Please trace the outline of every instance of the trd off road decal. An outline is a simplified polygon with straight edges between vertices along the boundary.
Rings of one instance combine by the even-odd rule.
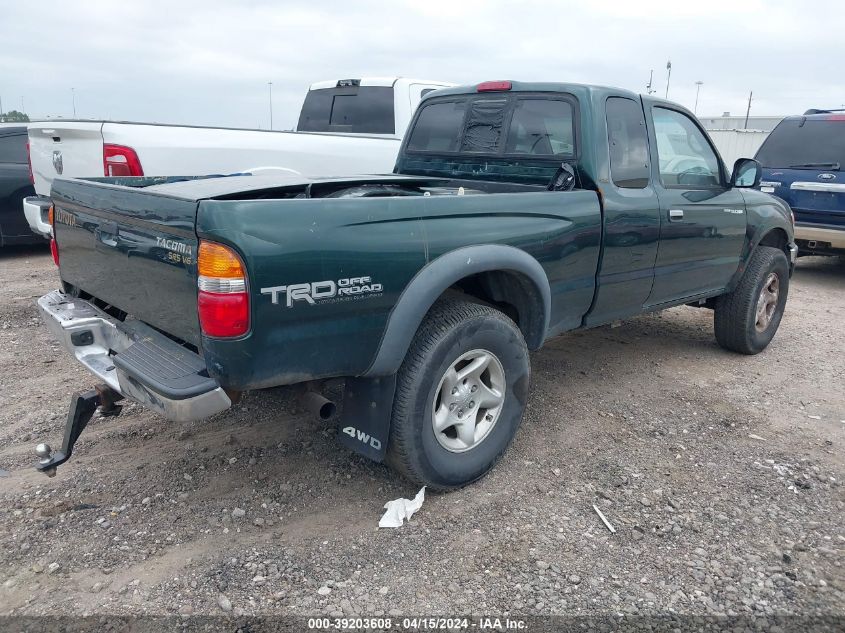
[[[304,301],[310,305],[368,298],[380,295],[383,291],[382,284],[373,282],[370,276],[366,276],[306,283],[292,284],[280,286],[261,288],[261,294],[270,295],[272,304],[280,304],[280,298],[284,297],[285,304],[289,308],[293,307],[294,302]]]

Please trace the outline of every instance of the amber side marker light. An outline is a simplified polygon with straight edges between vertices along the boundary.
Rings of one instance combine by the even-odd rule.
[[[198,252],[198,312],[201,329],[206,336],[217,338],[234,338],[248,333],[250,320],[246,272],[241,260],[235,251],[228,246],[201,240]]]

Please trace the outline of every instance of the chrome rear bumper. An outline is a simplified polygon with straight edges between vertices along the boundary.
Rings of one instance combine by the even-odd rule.
[[[231,399],[215,381],[205,378],[200,386],[184,386],[185,376],[176,375],[180,371],[190,378],[190,368],[202,362],[199,356],[191,352],[140,322],[122,322],[111,317],[87,301],[71,297],[57,290],[41,297],[37,303],[42,316],[49,330],[80,363],[112,389],[171,420],[184,421],[202,419],[231,407]],[[126,362],[114,361],[123,353],[128,359],[132,354],[129,349],[136,345],[142,346],[147,367],[167,367],[168,373],[164,377],[133,368]],[[172,382],[173,388],[162,388],[162,380]]]
[[[801,223],[796,223],[795,228],[795,238],[801,240],[812,242],[819,242],[829,244],[830,249],[845,250],[845,228],[836,227],[831,225],[816,225]]]

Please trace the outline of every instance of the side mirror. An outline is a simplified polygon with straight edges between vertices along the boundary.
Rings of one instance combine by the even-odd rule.
[[[758,161],[748,158],[740,158],[735,162],[730,183],[732,187],[749,188],[754,188],[759,186],[762,174],[762,166]]]

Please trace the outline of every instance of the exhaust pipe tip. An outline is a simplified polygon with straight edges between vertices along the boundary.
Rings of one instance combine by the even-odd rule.
[[[313,416],[322,421],[328,420],[334,416],[337,410],[336,404],[314,391],[307,390],[301,397],[300,400],[301,405]]]

